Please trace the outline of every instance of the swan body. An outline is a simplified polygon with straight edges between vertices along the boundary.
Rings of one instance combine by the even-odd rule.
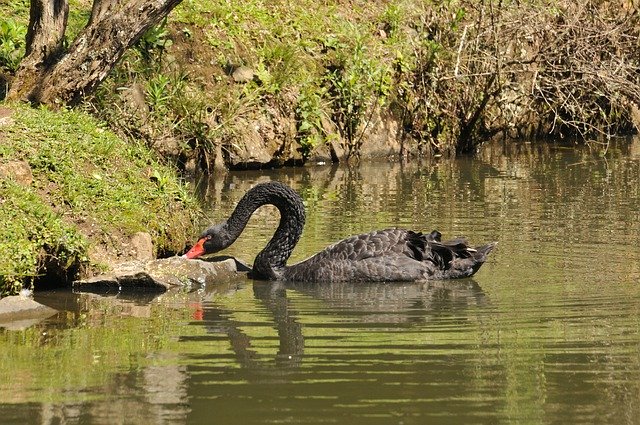
[[[473,248],[462,238],[441,242],[441,234],[436,231],[427,234],[401,229],[386,229],[349,237],[330,246],[302,262],[289,266],[285,265],[301,235],[305,220],[304,206],[300,197],[293,189],[280,182],[268,182],[256,185],[246,193],[228,219],[205,230],[195,245],[184,255],[188,258],[196,258],[205,254],[217,252],[231,245],[242,232],[254,211],[262,205],[271,204],[278,208],[281,216],[280,223],[272,238],[257,256],[254,263],[252,277],[259,279],[302,282],[343,282],[423,281],[430,279],[445,279],[471,277],[486,260],[488,253],[494,248],[495,242]]]

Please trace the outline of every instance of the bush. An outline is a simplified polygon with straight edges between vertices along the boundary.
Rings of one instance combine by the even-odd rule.
[[[640,26],[638,10],[621,7],[619,3],[589,1],[580,3],[562,1],[517,3],[491,2],[430,5],[422,14],[417,29],[415,64],[398,84],[398,101],[404,112],[406,127],[423,149],[442,152],[468,152],[488,138],[500,133],[513,138],[550,136],[577,137],[581,140],[610,137],[639,129],[640,117],[634,122],[633,114],[640,106],[640,59],[638,41]]]

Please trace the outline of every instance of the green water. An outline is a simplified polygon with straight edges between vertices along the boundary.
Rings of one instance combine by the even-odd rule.
[[[446,236],[466,235],[473,242],[499,241],[490,259],[473,279],[423,284],[349,284],[285,286],[240,278],[190,293],[174,292],[157,297],[121,294],[113,298],[65,292],[37,294],[37,299],[62,312],[26,329],[0,329],[0,423],[75,424],[199,423],[214,424],[324,423],[351,424],[512,424],[634,424],[640,419],[640,142],[612,146],[603,157],[600,148],[569,148],[553,145],[494,145],[477,158],[419,164],[364,164],[348,167],[319,166],[276,171],[230,173],[202,188],[204,200],[212,205],[209,220],[225,218],[248,187],[260,181],[279,178],[301,192],[308,210],[307,225],[292,260],[301,260],[340,238],[377,228],[396,226],[425,231],[439,230]],[[227,253],[250,262],[277,226],[278,216],[274,209],[263,208],[252,218],[245,233]]]

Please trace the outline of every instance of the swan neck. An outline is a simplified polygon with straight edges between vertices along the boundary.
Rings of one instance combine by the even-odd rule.
[[[273,236],[262,251],[256,257],[253,268],[255,274],[266,279],[276,280],[280,278],[288,260],[302,233],[305,221],[304,205],[299,195],[286,185],[276,182],[270,182],[257,185],[245,194],[227,221],[229,236],[235,240],[246,226],[251,215],[260,207],[267,204],[276,206],[280,214],[280,220],[279,225]]]

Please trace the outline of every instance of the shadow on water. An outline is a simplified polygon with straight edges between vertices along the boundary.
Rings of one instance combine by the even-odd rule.
[[[390,418],[388,402],[375,401],[396,399],[402,405],[417,397],[451,397],[454,393],[429,383],[431,372],[453,379],[460,371],[458,361],[448,366],[442,363],[458,346],[467,344],[446,333],[469,325],[468,316],[489,307],[486,295],[474,280],[453,282],[401,283],[370,285],[344,283],[316,284],[253,282],[250,286],[252,300],[229,308],[216,301],[203,305],[203,322],[208,334],[196,338],[199,344],[218,342],[221,335],[228,343],[233,359],[227,351],[194,355],[190,362],[201,365],[190,369],[190,394],[198,394],[191,402],[190,422],[202,422],[212,408],[221,422],[233,421],[237,411],[242,411],[243,423],[267,423],[289,415],[301,423],[333,422],[340,419],[320,419],[329,411],[355,409],[351,418],[356,423],[387,423]],[[442,335],[434,340],[423,333],[431,326]],[[216,379],[222,372],[225,376],[223,384]],[[429,352],[432,360],[422,357]]]
[[[142,423],[152,418],[154,423],[208,423],[213,410],[217,420],[226,423],[242,418],[242,423],[269,423],[284,414],[291,414],[305,423],[316,423],[327,409],[343,409],[353,403],[388,418],[386,405],[364,400],[357,387],[366,381],[372,384],[365,397],[397,398],[398,374],[404,379],[416,373],[427,377],[430,373],[419,353],[432,350],[439,364],[460,342],[451,337],[438,342],[419,340],[426,327],[434,326],[440,333],[463,326],[472,311],[489,307],[486,295],[473,279],[451,282],[363,284],[287,284],[239,279],[221,286],[210,286],[191,294],[172,294],[192,308],[188,324],[179,333],[178,352],[165,349],[145,361],[130,353],[128,359],[139,366],[116,371],[104,385],[91,390],[89,400],[23,406],[13,423],[21,423],[27,411],[34,424],[45,418],[83,423],[111,423],[119,418],[131,423]],[[153,308],[176,305],[176,300],[162,299],[169,293],[154,299],[127,294],[109,297],[68,292],[64,294],[42,293],[39,298],[50,305],[75,315],[76,325],[92,309],[94,327],[101,321],[114,321],[113,313],[95,316],[96,307],[116,309],[119,314],[153,318]],[[411,391],[404,389],[400,394],[403,404],[425,389],[417,387]],[[458,374],[458,366],[443,367],[439,365],[436,373]],[[128,321],[121,316],[121,323],[112,325],[126,336]],[[93,346],[93,356],[103,356],[111,347],[104,349]],[[365,414],[361,423],[376,423]],[[153,346],[153,334],[144,346]],[[106,395],[109,407],[99,401]],[[398,335],[398,339],[388,339],[389,333]],[[411,385],[423,386],[420,378]],[[102,324],[108,333],[112,327]],[[58,338],[50,328],[52,338]]]

